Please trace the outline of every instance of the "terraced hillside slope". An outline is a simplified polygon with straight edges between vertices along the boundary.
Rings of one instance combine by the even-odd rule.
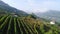
[[[44,23],[44,22],[38,19],[35,19],[30,16],[24,17],[18,17],[10,15],[0,15],[0,34],[60,34],[60,30],[58,26],[57,25],[45,24]]]

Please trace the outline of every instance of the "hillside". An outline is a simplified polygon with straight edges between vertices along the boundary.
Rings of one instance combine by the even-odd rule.
[[[15,8],[10,6],[2,1],[0,1],[0,34],[60,34],[60,25],[54,24],[53,25],[48,22],[50,21],[46,20],[46,22],[44,18],[40,18],[38,17],[34,14],[28,14],[25,12],[21,10],[19,10]],[[42,14],[41,16],[43,16]]]
[[[20,16],[26,16],[29,15],[25,12],[21,10],[15,9],[17,8],[12,7],[0,0],[0,14],[13,14],[14,13]]]
[[[44,22],[38,19],[35,19],[30,16],[24,17],[17,17],[10,15],[1,15],[0,18],[0,34],[60,34],[60,30],[59,26],[55,25],[47,24],[48,23],[44,24]]]

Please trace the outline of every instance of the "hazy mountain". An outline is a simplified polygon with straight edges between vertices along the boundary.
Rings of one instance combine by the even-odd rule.
[[[53,10],[49,10],[49,11],[42,13],[36,13],[37,16],[43,18],[52,20],[51,19],[53,18],[57,21],[59,22],[60,20],[60,11]]]
[[[10,13],[15,13],[21,16],[29,15],[27,13],[21,10],[19,10],[15,8],[10,6],[2,1],[0,1],[0,14],[5,13],[12,14]]]

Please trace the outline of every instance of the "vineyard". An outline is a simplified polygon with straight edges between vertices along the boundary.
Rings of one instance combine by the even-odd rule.
[[[9,15],[0,15],[0,34],[60,34],[60,29],[55,25],[49,25],[43,24],[43,22],[39,20],[34,19],[29,17],[17,17]]]

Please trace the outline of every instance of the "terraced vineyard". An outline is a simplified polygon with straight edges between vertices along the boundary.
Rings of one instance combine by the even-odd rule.
[[[47,25],[43,24],[43,22],[42,21],[31,18],[27,17],[17,17],[9,15],[1,15],[0,18],[0,34],[60,34],[60,30],[57,26],[53,25]]]

